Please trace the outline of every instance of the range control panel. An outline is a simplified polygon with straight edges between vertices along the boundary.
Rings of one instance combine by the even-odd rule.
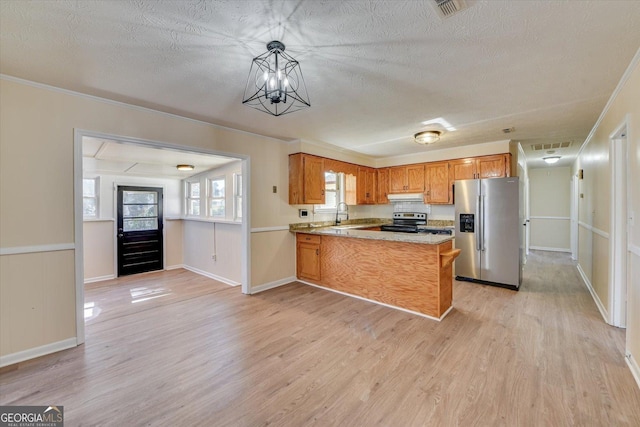
[[[475,215],[473,214],[460,214],[459,218],[460,224],[460,232],[464,232],[473,233],[475,232]]]

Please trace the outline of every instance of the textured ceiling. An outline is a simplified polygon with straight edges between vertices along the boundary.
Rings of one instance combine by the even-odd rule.
[[[51,1],[1,0],[0,5],[0,73],[164,111],[269,136],[332,144],[378,158],[507,139],[521,141],[530,160],[543,155],[527,149],[531,143],[571,141],[575,151],[584,141],[640,44],[640,1],[467,1],[469,8],[445,19],[438,17],[429,1],[276,1],[154,1]],[[266,42],[281,39],[289,53],[300,61],[312,107],[286,116],[273,117],[240,104],[252,58],[266,51]],[[442,117],[458,130],[445,133],[439,143],[427,148],[411,142],[411,135],[426,128],[420,122]],[[515,132],[505,136],[501,129],[515,126]],[[558,152],[566,158],[573,151]]]

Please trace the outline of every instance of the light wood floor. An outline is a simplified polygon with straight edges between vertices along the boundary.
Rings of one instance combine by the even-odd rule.
[[[94,304],[92,316],[87,322],[87,342],[83,346],[21,364],[18,369],[0,374],[0,404],[64,405],[67,426],[91,425],[228,426],[376,426],[640,426],[640,391],[623,359],[624,331],[606,325],[568,258],[560,253],[533,253],[526,268],[525,284],[519,292],[461,282],[454,284],[454,309],[441,323],[296,283],[252,296],[243,296],[239,290],[183,270],[146,274],[89,286],[85,301]]]

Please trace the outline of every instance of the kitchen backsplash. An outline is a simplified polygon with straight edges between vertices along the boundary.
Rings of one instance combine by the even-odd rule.
[[[393,204],[393,213],[400,212],[417,212],[429,214],[431,213],[431,206],[420,202],[398,202]]]

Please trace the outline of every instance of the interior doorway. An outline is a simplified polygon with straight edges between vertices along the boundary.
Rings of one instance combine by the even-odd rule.
[[[628,167],[627,120],[610,135],[610,152],[612,177],[610,227],[611,232],[609,256],[610,260],[610,309],[611,325],[623,328],[626,327],[628,270],[627,266],[629,257],[627,240],[628,228],[628,204],[630,187],[628,183]]]
[[[148,221],[135,212],[122,212],[122,224],[118,224],[117,199],[118,187],[138,187],[162,190],[162,196],[157,199],[157,211],[150,207],[153,203],[133,203],[139,211],[144,205],[151,210],[142,214],[157,219],[159,231],[164,239],[158,246],[162,263],[159,268],[169,269],[171,265],[167,264],[167,254],[175,251],[174,245],[167,246],[167,226],[181,222],[186,219],[184,212],[185,194],[182,188],[185,182],[178,177],[177,184],[169,183],[156,186],[144,173],[152,166],[156,166],[170,174],[176,175],[176,170],[181,170],[174,161],[177,152],[183,158],[192,159],[198,172],[198,159],[205,158],[221,167],[237,170],[237,179],[228,180],[230,189],[238,186],[237,194],[244,196],[241,201],[234,195],[233,205],[238,207],[234,221],[227,221],[221,228],[234,227],[233,285],[239,285],[242,293],[250,293],[250,174],[250,159],[246,155],[226,153],[206,149],[76,129],[74,133],[74,200],[76,319],[77,340],[79,345],[85,341],[85,257],[84,226],[89,223],[100,229],[101,236],[111,235],[110,240],[103,245],[110,248],[110,258],[106,250],[101,251],[112,261],[101,261],[106,269],[110,262],[112,279],[118,275],[118,252],[115,244],[121,227],[123,232],[127,220]],[[107,176],[109,172],[95,180],[96,189],[102,187],[103,201],[99,196],[91,202],[101,204],[102,216],[88,221],[86,217],[85,203],[87,198],[83,192],[85,166],[97,160],[105,160],[103,171],[122,170],[123,163],[129,162],[136,163],[123,168],[132,174]],[[149,154],[158,159],[168,157],[172,159],[167,165],[159,161],[157,165],[150,165]],[[196,219],[189,224],[196,224],[190,230],[201,224],[215,229],[216,222],[200,221]],[[120,159],[107,158],[106,153],[112,150],[116,151],[125,149],[133,151],[120,152]],[[90,144],[83,146],[83,141],[94,143],[93,154],[88,154]],[[173,268],[191,269],[187,264],[183,266],[173,262]],[[220,239],[229,239],[229,233],[221,233]],[[209,199],[202,199],[202,205],[209,204]],[[195,241],[209,243],[207,239],[195,239]],[[203,167],[199,168],[206,173],[211,170]],[[222,254],[229,257],[231,252],[226,251]],[[207,271],[195,271],[206,276]],[[87,204],[91,208],[97,205]],[[94,157],[87,162],[87,157]],[[180,237],[179,242],[185,241]]]

